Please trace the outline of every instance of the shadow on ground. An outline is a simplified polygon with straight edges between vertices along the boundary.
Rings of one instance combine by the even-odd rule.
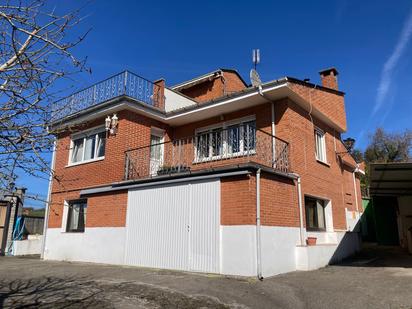
[[[3,280],[0,284],[0,308],[114,308],[114,304],[118,307],[144,308],[230,308],[212,297],[187,295],[165,288],[157,287],[152,285],[129,282],[120,282],[116,284],[112,282],[98,281],[91,281],[84,277],[73,277],[67,276],[63,278],[49,277],[38,279],[32,279],[22,280],[18,279],[11,281]]]
[[[412,256],[404,249],[398,246],[384,246],[378,245],[371,243],[364,243],[361,252],[350,258],[346,259],[340,263],[339,263],[334,266],[369,267],[391,267],[412,268]]]
[[[81,278],[69,277],[59,278],[47,277],[43,278],[22,280],[18,279],[12,281],[2,280],[0,283],[0,308],[67,308],[104,307],[105,303],[97,298],[103,291],[95,287],[91,288],[89,282],[85,281]]]

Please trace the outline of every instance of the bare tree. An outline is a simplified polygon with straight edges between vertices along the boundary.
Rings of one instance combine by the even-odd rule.
[[[65,14],[57,14],[54,9],[49,9],[45,0],[2,1],[0,5],[0,189],[5,189],[15,182],[17,171],[45,178],[49,170],[48,163],[44,158],[44,154],[52,149],[53,138],[47,131],[47,125],[52,107],[52,103],[59,95],[54,86],[57,80],[70,77],[75,73],[85,70],[84,63],[75,57],[72,53],[73,48],[82,41],[87,33],[79,37],[74,37],[73,28],[81,22],[80,11],[76,10]]]

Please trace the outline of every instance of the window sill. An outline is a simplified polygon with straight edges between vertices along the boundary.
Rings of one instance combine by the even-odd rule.
[[[105,159],[105,157],[102,157],[94,159],[78,162],[74,163],[71,163],[65,166],[66,168],[80,165],[96,162],[101,161]]]
[[[322,161],[318,159],[316,159],[317,162],[325,166],[330,167],[331,165],[329,163]]]
[[[312,228],[308,228],[305,230],[309,233],[313,232],[316,233],[324,233],[329,232],[325,229],[320,229]]]

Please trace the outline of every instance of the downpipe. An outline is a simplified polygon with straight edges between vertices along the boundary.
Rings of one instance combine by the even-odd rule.
[[[276,141],[275,137],[276,133],[275,128],[275,108],[274,104],[276,104],[273,102],[268,98],[264,95],[262,86],[260,84],[258,87],[258,91],[259,95],[270,103],[271,103],[271,125],[272,145],[272,167],[275,168],[276,166]]]
[[[44,255],[46,246],[46,240],[48,225],[50,209],[51,193],[53,177],[55,164],[56,146],[56,139],[53,144],[53,151],[51,164],[51,168],[48,187],[48,191],[46,207],[45,212],[43,231],[43,238],[41,246],[41,259],[44,259]]]
[[[261,247],[261,232],[260,201],[260,183],[261,169],[259,168],[256,172],[256,237],[257,259],[257,277],[259,280],[263,280],[262,271]]]
[[[302,246],[305,246],[305,233],[304,229],[303,212],[302,194],[301,187],[301,177],[297,174],[294,175],[297,177],[297,183],[298,203],[299,210],[300,230],[300,242]]]

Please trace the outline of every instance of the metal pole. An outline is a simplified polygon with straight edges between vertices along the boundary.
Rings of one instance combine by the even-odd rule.
[[[127,180],[128,180],[129,174],[129,153],[126,153],[125,168],[125,174],[124,179]]]
[[[41,258],[44,259],[44,255],[46,248],[46,241],[48,225],[50,211],[50,207],[52,186],[53,176],[55,164],[56,148],[56,141],[55,139],[53,146],[53,152],[51,164],[51,170],[49,179],[48,190],[48,196],[46,206],[45,214],[45,218],[43,230],[43,238],[41,250]]]

